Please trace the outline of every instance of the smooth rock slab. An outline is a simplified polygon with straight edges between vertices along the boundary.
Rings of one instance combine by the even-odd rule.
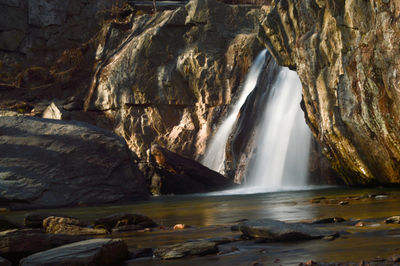
[[[28,117],[0,117],[0,201],[14,209],[71,206],[75,205],[109,203],[132,201],[146,198],[148,194],[142,175],[134,163],[132,155],[123,139],[111,132],[82,122],[53,120]]]
[[[248,221],[243,223],[239,225],[239,229],[245,237],[254,238],[276,241],[299,240],[321,238],[329,235],[333,235],[334,233],[318,229],[310,225],[298,223],[287,223],[275,220],[269,219],[260,219],[262,220]]]
[[[78,266],[87,265],[119,265],[117,264],[129,256],[127,245],[121,239],[93,239],[77,242],[34,254],[21,260],[20,264],[21,266],[36,265],[59,265]]]
[[[158,248],[154,251],[154,256],[164,259],[176,259],[191,255],[200,255],[215,254],[218,252],[218,248],[217,243],[211,241],[203,240],[188,242],[183,242],[185,243],[171,245]]]

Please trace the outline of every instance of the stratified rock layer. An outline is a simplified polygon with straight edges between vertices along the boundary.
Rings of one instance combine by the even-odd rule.
[[[263,22],[264,32],[261,36],[278,63],[297,70],[303,85],[304,108],[308,123],[315,137],[323,147],[323,151],[347,184],[390,183],[400,183],[400,89],[399,60],[400,48],[398,44],[400,37],[400,24],[398,20],[400,12],[400,1],[365,1],[355,0],[341,1],[331,0],[323,1],[311,0],[307,1],[283,0],[276,1],[276,5]]]
[[[51,120],[23,117],[0,117],[0,198],[2,203],[13,208],[34,208],[129,201],[146,198],[147,192],[142,175],[134,163],[132,155],[123,139],[108,131],[80,122]]]

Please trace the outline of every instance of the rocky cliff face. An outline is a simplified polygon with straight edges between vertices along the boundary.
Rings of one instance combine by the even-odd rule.
[[[142,158],[147,158],[151,143],[157,143],[170,150],[191,158],[197,158],[204,152],[207,139],[212,131],[217,119],[222,115],[240,86],[254,57],[263,49],[258,38],[261,20],[265,17],[265,12],[254,6],[231,6],[211,0],[190,1],[185,7],[152,15],[145,15],[134,18],[130,27],[125,30],[112,25],[107,29],[106,37],[99,43],[96,56],[99,61],[89,92],[85,99],[85,108],[89,111],[102,112],[113,119],[114,130],[125,138],[129,146]]]
[[[322,146],[322,150],[347,184],[392,183],[400,183],[400,88],[399,61],[400,47],[398,43],[400,36],[400,2],[391,0],[370,1],[352,0],[342,1],[330,0],[324,1],[310,0],[306,1],[282,0],[277,2],[263,23],[264,31],[261,36],[278,63],[297,70],[303,85],[304,110],[310,127],[315,137]]]

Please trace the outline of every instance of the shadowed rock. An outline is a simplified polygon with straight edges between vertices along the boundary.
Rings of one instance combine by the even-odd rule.
[[[258,220],[245,222],[239,225],[239,229],[245,237],[276,241],[301,240],[306,239],[310,239],[321,238],[328,235],[333,235],[334,233],[318,229],[310,225],[298,223],[287,223],[275,220],[267,219]]]
[[[151,153],[155,160],[157,165],[156,173],[152,178],[152,185],[151,189],[153,194],[182,194],[207,192],[225,189],[229,188],[235,185],[233,181],[193,160],[181,156],[157,145],[153,145],[151,149]]]
[[[94,239],[90,240],[82,241],[66,245],[35,254],[32,255],[21,260],[20,264],[21,266],[36,265],[67,265],[71,266],[86,265],[117,265],[124,259],[128,258],[128,250],[126,245],[121,239]]]
[[[104,228],[108,230],[108,231],[112,231],[114,229],[118,229],[114,231],[123,231],[138,230],[146,228],[152,228],[158,226],[153,220],[146,216],[138,214],[118,213],[119,214],[114,214],[106,217],[95,220],[94,225],[97,228]]]
[[[0,117],[0,202],[13,208],[31,208],[64,206],[131,201],[147,198],[147,194],[142,175],[133,162],[133,158],[123,139],[110,132],[85,123],[73,121],[60,121],[27,117]]]
[[[13,261],[17,261],[21,258],[34,253],[53,248],[63,245],[87,239],[86,237],[78,236],[59,235],[47,234],[42,230],[38,229],[28,229],[18,230],[17,229],[0,232],[0,252],[2,256]]]

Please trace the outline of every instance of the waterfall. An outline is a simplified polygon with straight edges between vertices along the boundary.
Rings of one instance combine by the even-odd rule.
[[[311,139],[310,131],[304,120],[304,115],[300,107],[302,86],[296,72],[292,71],[287,68],[281,68],[274,85],[270,91],[261,123],[258,129],[255,154],[253,155],[250,169],[247,169],[247,186],[251,187],[264,191],[272,191],[301,188],[307,186],[307,177],[310,139]]]
[[[206,166],[215,171],[222,173],[224,173],[225,149],[229,136],[233,128],[241,107],[244,103],[248,95],[249,95],[256,85],[258,77],[261,71],[264,64],[267,50],[263,50],[256,58],[251,67],[247,76],[241,93],[239,98],[229,113],[226,119],[222,123],[215,134],[212,138],[208,146],[205,154],[202,160],[202,164]]]

